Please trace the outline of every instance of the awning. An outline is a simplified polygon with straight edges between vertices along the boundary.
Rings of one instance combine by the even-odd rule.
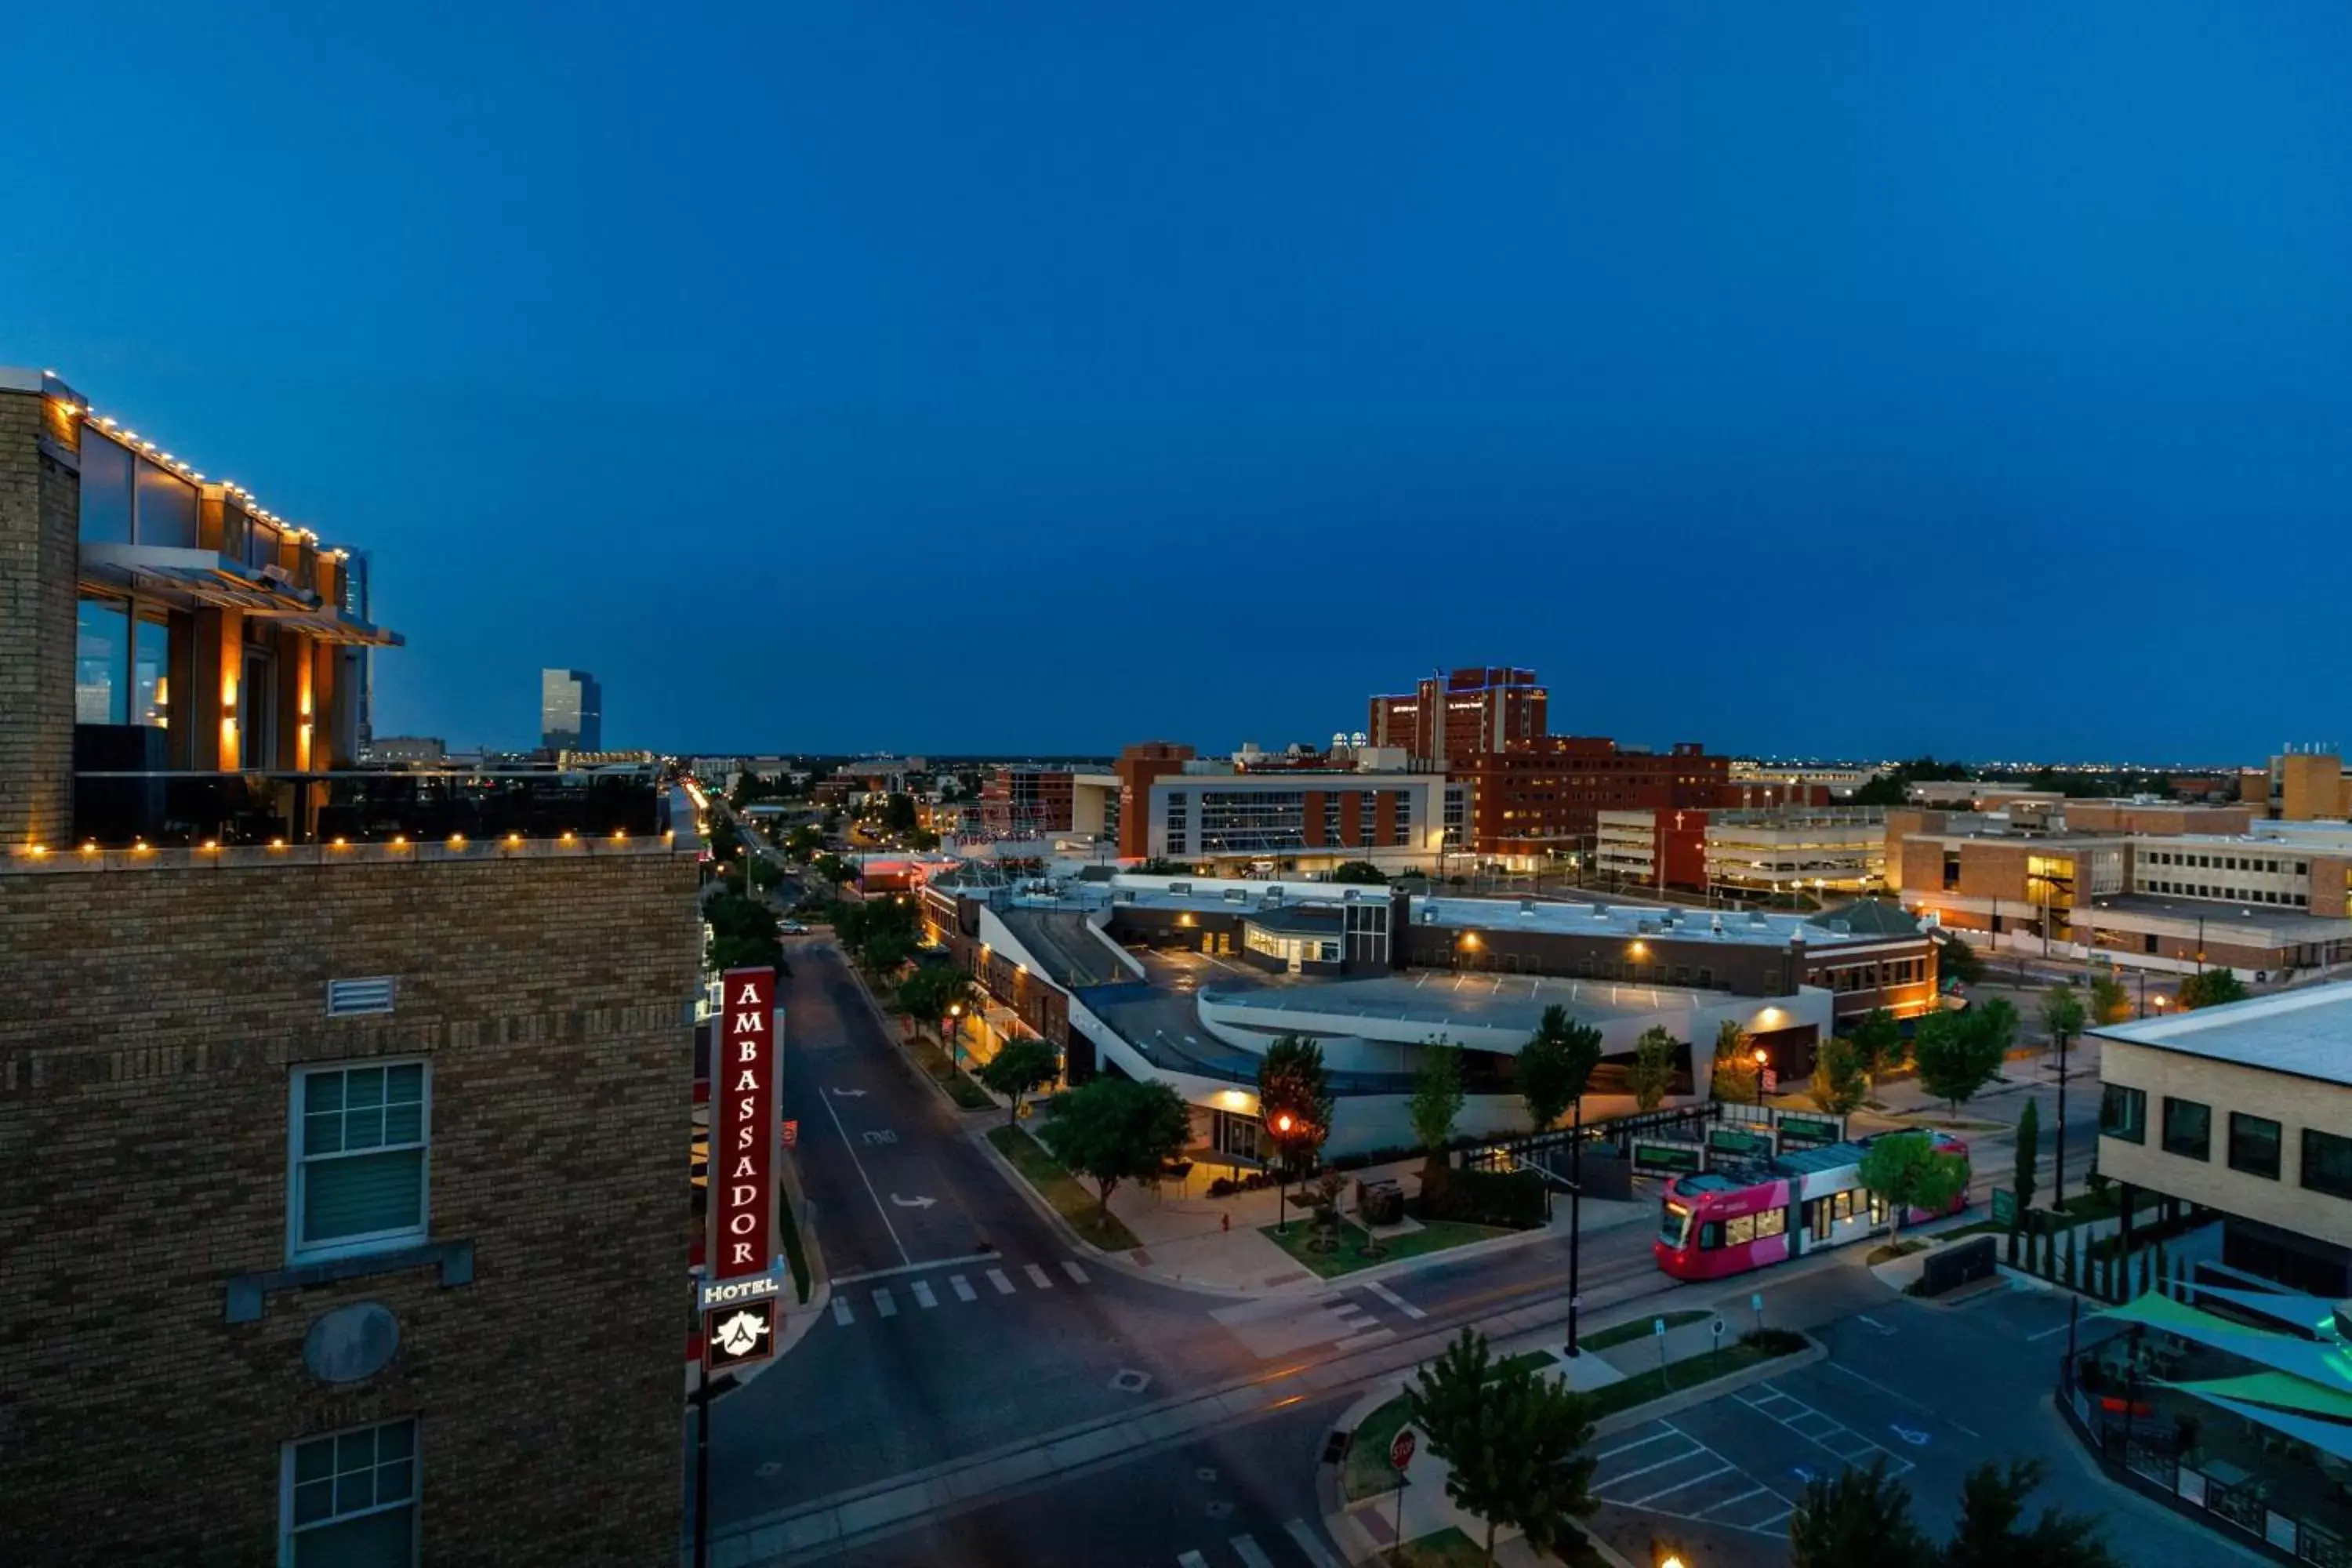
[[[2127,1304],[2104,1310],[2094,1316],[2116,1321],[2138,1324],[2198,1342],[2328,1388],[2352,1389],[2352,1355],[2339,1341],[2315,1342],[2295,1335],[2274,1332],[2235,1323],[2153,1292]]]
[[[2166,1386],[2209,1400],[2229,1400],[2269,1407],[2273,1413],[2284,1412],[2333,1422],[2352,1423],[2352,1389],[2332,1388],[2282,1373],[2273,1372],[2187,1383],[2169,1383]]]
[[[2333,1300],[2297,1294],[2193,1284],[2189,1288],[2202,1297],[2221,1300],[2242,1310],[2315,1333],[2332,1335],[2336,1328],[2336,1304]]]
[[[79,551],[82,569],[102,579],[197,605],[230,609],[271,620],[324,642],[374,647],[400,647],[401,637],[347,614],[315,592],[266,570],[251,567],[214,551],[143,545],[83,544]]]
[[[2336,1458],[2352,1462],[2352,1426],[2303,1417],[2226,1397],[2209,1397],[2210,1404],[2305,1443]]]

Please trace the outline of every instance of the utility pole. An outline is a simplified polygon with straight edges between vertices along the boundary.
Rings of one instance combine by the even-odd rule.
[[[1580,1090],[1574,1104],[1570,1185],[1571,1206],[1571,1226],[1570,1268],[1570,1300],[1566,1352],[1570,1358],[1580,1357],[1579,1316],[1580,1306],[1580,1199],[1581,1103],[1582,1095]]]

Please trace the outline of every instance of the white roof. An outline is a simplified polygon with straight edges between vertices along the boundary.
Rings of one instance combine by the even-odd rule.
[[[2100,1027],[2090,1031],[2102,1038],[2333,1083],[2352,1084],[2352,981],[2305,988],[2168,1017]]]

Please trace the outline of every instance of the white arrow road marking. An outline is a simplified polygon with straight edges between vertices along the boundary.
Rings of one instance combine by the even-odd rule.
[[[842,1098],[863,1098],[867,1092],[861,1089],[851,1089],[833,1088],[828,1091],[835,1096]]]
[[[926,1209],[935,1204],[936,1200],[929,1196],[919,1196],[911,1199],[899,1196],[894,1192],[891,1201],[897,1206]]]

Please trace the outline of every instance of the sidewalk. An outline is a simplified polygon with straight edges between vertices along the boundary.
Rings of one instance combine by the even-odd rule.
[[[1226,1173],[1197,1164],[1181,1185],[1121,1186],[1112,1195],[1110,1209],[1142,1245],[1117,1257],[1145,1276],[1184,1286],[1252,1294],[1310,1288],[1326,1282],[1261,1232],[1285,1213],[1294,1227],[1307,1223],[1312,1212],[1299,1203],[1297,1184],[1284,1204],[1272,1187],[1214,1198],[1206,1195],[1208,1184]],[[1393,1277],[1433,1263],[1500,1251],[1567,1236],[1570,1204],[1556,1198],[1550,1223],[1537,1230],[1509,1232],[1459,1247],[1422,1253],[1330,1277],[1331,1283]],[[1358,1181],[1398,1180],[1410,1201],[1419,1191],[1422,1161],[1415,1159],[1349,1173],[1339,1208],[1346,1224],[1357,1224],[1353,1185]],[[1581,1207],[1586,1236],[1654,1216],[1655,1204],[1586,1199]],[[1400,1227],[1382,1227],[1382,1237],[1397,1241],[1420,1227],[1410,1218]]]

